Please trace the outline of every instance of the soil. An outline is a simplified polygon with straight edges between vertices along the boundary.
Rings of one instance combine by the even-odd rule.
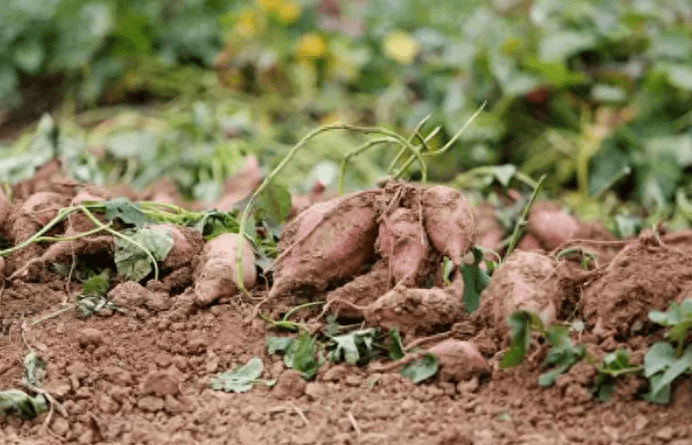
[[[594,366],[580,361],[547,389],[536,385],[548,347],[535,341],[524,364],[509,370],[499,369],[499,357],[507,341],[485,317],[470,317],[448,300],[461,294],[456,280],[446,287],[391,287],[390,267],[376,260],[370,268],[334,291],[321,282],[312,288],[330,293],[330,302],[346,311],[365,306],[366,322],[411,326],[403,341],[427,346],[451,339],[467,341],[484,356],[465,357],[463,350],[447,358],[440,373],[431,380],[416,385],[398,374],[399,367],[387,361],[363,366],[325,363],[313,381],[305,382],[296,371],[286,369],[282,357],[266,353],[265,337],[283,334],[254,316],[257,302],[266,300],[268,288],[255,289],[251,297],[239,294],[202,305],[196,303],[189,261],[180,261],[179,268],[169,264],[160,280],[140,283],[115,281],[108,295],[120,310],[106,309],[83,319],[67,306],[81,290],[78,281],[55,271],[49,264],[36,264],[27,275],[10,279],[7,269],[0,297],[0,391],[21,387],[24,355],[33,350],[48,364],[42,388],[58,400],[66,416],[55,410],[31,420],[0,415],[0,444],[114,443],[121,444],[474,444],[688,444],[692,439],[689,409],[692,398],[689,380],[676,384],[670,405],[661,406],[640,399],[647,382],[636,375],[619,379],[614,396],[604,403],[591,396]],[[509,261],[523,277],[540,276],[540,289],[552,289],[557,320],[584,319],[586,329],[574,336],[596,360],[619,347],[629,349],[632,363],[640,364],[647,348],[663,334],[645,321],[648,309],[665,309],[668,303],[687,296],[692,275],[692,237],[644,234],[638,238],[621,242],[601,241],[615,252],[612,260],[581,268],[578,261],[548,253],[531,253],[551,260],[546,267]],[[227,393],[210,390],[209,377],[245,363],[256,356],[264,362],[263,379],[277,379],[273,388],[259,384],[246,393]],[[21,210],[21,202],[12,206],[2,223],[4,240],[14,240],[21,228],[10,224]],[[82,258],[105,267],[113,267],[109,242]],[[265,301],[267,312],[279,312],[292,305],[281,299]],[[23,200],[38,191],[59,189],[25,184]],[[513,292],[510,281],[494,285],[509,298]],[[77,186],[59,190],[69,200],[79,193]],[[38,245],[24,260],[38,257],[47,247]],[[397,297],[385,300],[377,297],[388,292]],[[380,290],[365,296],[371,287]],[[395,306],[383,309],[387,300]],[[529,279],[520,286],[532,286]]]

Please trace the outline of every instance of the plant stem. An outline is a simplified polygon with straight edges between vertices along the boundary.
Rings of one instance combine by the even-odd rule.
[[[543,174],[539,180],[527,204],[523,210],[521,215],[515,226],[509,245],[505,254],[505,259],[512,253],[516,246],[528,221],[527,222],[528,213],[536,200],[542,184],[547,175]]]

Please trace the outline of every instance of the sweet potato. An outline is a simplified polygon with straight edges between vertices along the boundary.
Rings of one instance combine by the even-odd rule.
[[[484,357],[480,354],[476,345],[470,342],[453,339],[448,339],[428,348],[428,352],[434,354],[438,361],[440,367],[439,378],[443,381],[450,382],[458,382],[467,380],[480,373],[488,372],[489,368],[488,364]]]
[[[173,238],[173,245],[168,254],[161,264],[162,269],[167,270],[176,269],[188,264],[201,252],[205,245],[203,238],[199,231],[189,227],[182,227],[171,224],[159,224],[150,227],[156,229],[162,229],[167,231]]]
[[[195,282],[194,287],[196,303],[200,306],[207,306],[219,298],[234,296],[238,291],[236,254],[238,243],[238,239],[241,235],[229,233],[224,233],[209,241],[205,246],[200,255],[198,265],[195,271]],[[254,252],[251,243],[243,238],[242,245],[242,259],[241,263],[244,288],[250,290],[255,286],[257,278]]]
[[[440,253],[450,258],[455,266],[460,266],[463,256],[472,246],[476,238],[476,230],[473,212],[468,202],[460,192],[445,186],[431,186],[420,188],[421,199],[423,207],[424,224],[429,239],[435,249]]]
[[[361,272],[366,265],[374,260],[375,252],[374,246],[378,231],[377,212],[374,203],[381,190],[372,190],[351,194],[313,205],[301,213],[285,227],[279,246],[280,254],[274,263],[274,282],[269,294],[270,298],[281,296],[289,292],[307,288],[320,292],[326,290],[330,284],[346,281]]]
[[[555,269],[555,262],[550,258],[537,252],[515,251],[494,273],[491,277],[487,287],[482,294],[479,312],[481,318],[486,322],[488,327],[501,337],[508,333],[507,320],[512,313],[518,310],[529,310],[538,314],[546,325],[551,324],[555,319],[562,298]]]
[[[449,327],[463,318],[465,312],[461,297],[463,292],[463,282],[458,279],[459,286],[454,283],[446,288],[436,288],[424,289],[399,286],[394,288],[365,309],[364,314],[366,322],[371,325],[376,325],[386,328],[395,327],[405,334],[433,333]]]
[[[376,248],[381,257],[388,262],[391,275],[395,282],[408,287],[421,286],[423,280],[430,270],[426,265],[432,253],[427,237],[423,229],[422,222],[417,212],[407,208],[400,207],[396,209],[389,215],[385,215],[380,224]]]
[[[566,241],[574,236],[580,226],[579,222],[573,217],[560,209],[559,206],[549,202],[539,202],[534,205],[529,213],[527,230],[529,234],[534,236],[545,250],[550,251],[556,248]]]
[[[9,212],[10,208],[11,205],[4,192],[0,187],[0,225],[1,227],[4,223],[6,218]]]

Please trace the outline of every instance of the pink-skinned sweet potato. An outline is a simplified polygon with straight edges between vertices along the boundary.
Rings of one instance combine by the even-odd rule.
[[[237,262],[237,251],[240,234],[224,233],[207,242],[198,259],[198,265],[195,271],[195,282],[194,286],[195,302],[204,308],[219,298],[235,296],[239,290],[237,278],[238,273]],[[242,242],[242,259],[241,264],[244,289],[250,290],[255,286],[257,278],[255,263],[255,255],[251,243],[243,237]]]
[[[399,284],[409,287],[421,285],[423,280],[430,270],[427,263],[433,254],[418,213],[408,208],[400,207],[389,214],[384,216],[379,226],[379,233],[376,245],[377,252],[388,262],[390,274],[395,284]]]
[[[559,283],[559,278],[556,272],[556,265],[553,259],[540,253],[528,251],[515,251],[492,275],[489,282],[480,299],[479,315],[489,329],[501,337],[510,333],[506,322],[512,313],[519,310],[527,310],[537,314],[546,326],[555,321],[562,298],[562,293]]]
[[[432,245],[439,253],[448,257],[455,266],[459,266],[465,253],[473,246],[476,238],[476,230],[472,208],[468,202],[459,191],[445,186],[428,186],[419,188],[425,228],[429,239]]]
[[[351,194],[316,204],[303,211],[293,220],[286,225],[279,246],[279,255],[274,263],[274,282],[269,294],[270,298],[282,296],[290,292],[308,289],[319,292],[326,290],[333,283],[345,282],[361,272],[367,264],[373,261],[375,254],[375,242],[378,232],[378,214],[375,204],[377,197],[382,194],[382,190],[370,190]]]
[[[382,296],[364,309],[364,318],[369,325],[376,325],[386,329],[394,327],[406,335],[438,332],[463,319],[465,312],[462,300],[463,290],[463,281],[458,277],[450,285],[444,288],[433,287],[429,289],[415,288],[408,288],[401,286],[397,286]]]
[[[458,382],[467,380],[481,373],[489,372],[489,366],[486,360],[480,353],[476,345],[470,342],[453,339],[448,339],[428,348],[428,352],[434,354],[438,361],[440,368],[439,375],[440,381],[451,382]]]

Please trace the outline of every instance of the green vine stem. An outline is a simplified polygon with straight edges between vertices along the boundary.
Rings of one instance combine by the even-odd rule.
[[[547,175],[543,174],[537,183],[527,205],[524,208],[521,215],[514,228],[509,245],[505,254],[505,258],[509,257],[515,248],[521,236],[528,221],[528,214],[531,208],[534,204],[536,200],[542,184]]]

